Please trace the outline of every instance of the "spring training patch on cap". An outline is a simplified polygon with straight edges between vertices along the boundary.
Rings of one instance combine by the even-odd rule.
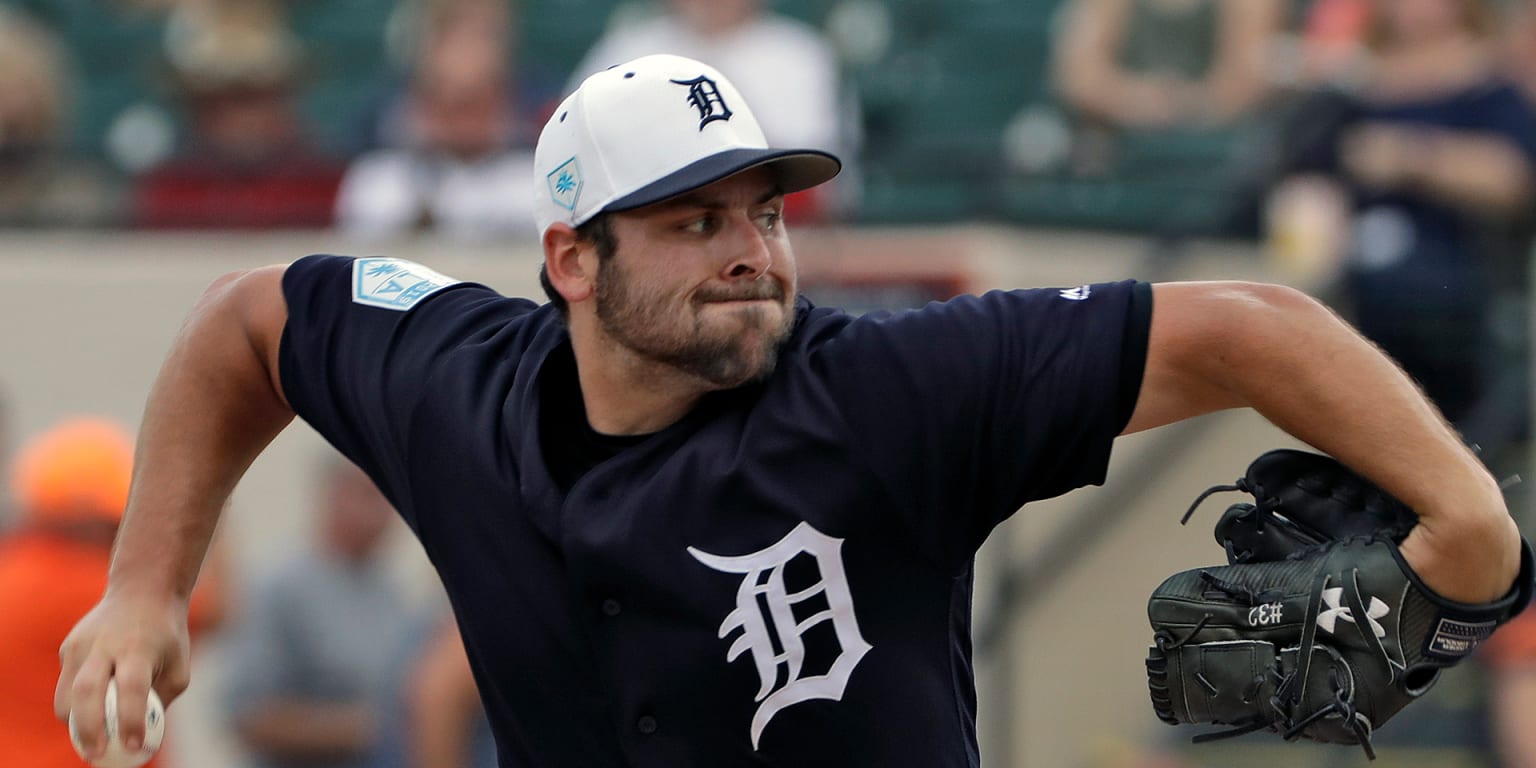
[[[407,311],[431,294],[462,281],[443,275],[414,262],[392,258],[361,258],[353,262],[353,301],[359,304],[399,311]]]
[[[547,174],[547,178],[551,199],[558,205],[574,212],[583,185],[580,168],[577,158],[573,156]]]

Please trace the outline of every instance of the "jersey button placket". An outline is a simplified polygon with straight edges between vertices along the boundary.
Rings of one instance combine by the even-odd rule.
[[[648,736],[654,734],[657,730],[659,726],[658,722],[655,717],[648,715],[642,715],[637,719],[636,726],[639,733]]]

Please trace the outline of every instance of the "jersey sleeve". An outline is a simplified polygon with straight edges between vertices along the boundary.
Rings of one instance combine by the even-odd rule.
[[[854,449],[887,489],[892,503],[921,543],[937,545],[954,562],[968,561],[992,527],[1026,503],[1103,481],[1113,441],[1129,421],[1140,388],[1145,361],[1152,300],[1150,284],[1127,281],[1059,289],[1018,290],[963,297],[912,312],[854,320],[824,351],[822,364],[853,436]]]
[[[414,525],[405,490],[411,419],[422,400],[431,394],[430,381],[437,363],[454,349],[471,342],[496,320],[535,308],[533,302],[506,299],[483,285],[455,281],[407,261],[395,259],[355,259],[324,255],[307,257],[289,265],[282,281],[289,314],[281,342],[279,365],[282,388],[294,411],[348,458],[369,474],[401,513]],[[383,281],[394,274],[394,284]]]

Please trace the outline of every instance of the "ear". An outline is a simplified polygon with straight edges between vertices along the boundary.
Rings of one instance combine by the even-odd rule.
[[[552,285],[569,304],[573,305],[590,297],[595,291],[596,261],[591,244],[584,242],[573,227],[562,222],[556,222],[548,227],[543,236],[543,247],[545,258],[545,270]]]

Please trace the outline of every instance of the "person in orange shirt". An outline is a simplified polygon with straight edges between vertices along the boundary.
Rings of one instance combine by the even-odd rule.
[[[1512,768],[1536,768],[1536,735],[1530,727],[1532,713],[1536,711],[1536,615],[1520,617],[1513,621],[1478,652],[1488,674],[1491,716],[1494,745],[1500,764]]]
[[[5,672],[0,675],[0,765],[33,768],[80,768],[86,764],[73,751],[66,728],[53,717],[51,706],[59,670],[58,649],[73,625],[101,596],[105,588],[112,543],[125,507],[132,468],[133,442],[127,430],[108,420],[77,417],[60,423],[22,446],[12,466],[11,481],[17,517],[14,527],[0,535],[0,654]],[[217,566],[205,573],[190,610],[194,633],[217,625],[223,612]]]

